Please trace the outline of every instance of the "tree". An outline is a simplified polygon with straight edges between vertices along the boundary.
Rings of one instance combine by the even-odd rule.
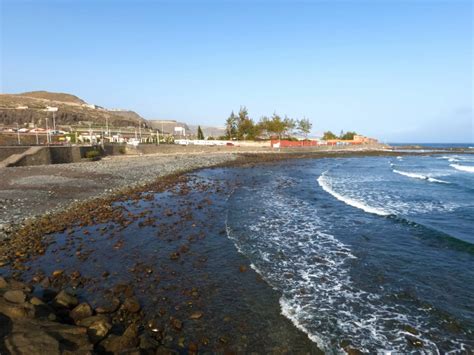
[[[302,118],[304,119],[299,120],[297,126],[298,131],[299,131],[305,135],[305,139],[306,139],[312,128],[312,123],[306,118]]]
[[[358,134],[357,133],[353,131],[349,131],[347,132],[341,136],[340,135],[340,139],[345,140],[352,140],[354,139],[354,135]]]
[[[283,121],[284,127],[284,132],[287,137],[291,137],[290,136],[297,125],[297,121],[293,119],[288,117],[285,114],[285,117]]]
[[[204,135],[202,130],[200,126],[198,126],[197,135],[198,140],[204,140]]]
[[[228,118],[227,117],[226,124],[226,129],[227,139],[231,139],[236,136],[237,130],[237,117],[234,113],[234,111],[233,110]]]
[[[330,131],[326,131],[328,132],[324,132],[323,139],[324,140],[328,140],[337,139],[337,136],[333,133]]]
[[[269,133],[271,134],[272,133],[278,136],[279,139],[281,139],[282,134],[288,129],[287,124],[289,123],[288,119],[286,122],[279,116],[275,112],[270,120],[267,116],[262,117],[262,118],[260,122],[260,126]]]

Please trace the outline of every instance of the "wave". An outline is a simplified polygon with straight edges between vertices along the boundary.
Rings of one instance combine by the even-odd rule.
[[[449,182],[442,180],[436,179],[423,174],[406,172],[395,169],[393,169],[393,172],[398,174],[412,178],[420,179],[422,180],[426,180],[430,182],[442,183],[449,184]]]
[[[457,170],[467,172],[474,173],[474,166],[468,166],[457,164],[450,164],[450,166]]]
[[[361,209],[366,212],[383,216],[388,216],[393,214],[383,209],[370,206],[361,201],[345,196],[335,191],[332,187],[329,181],[327,181],[326,176],[327,170],[322,174],[321,174],[317,180],[322,189],[330,194],[337,199],[353,207]]]

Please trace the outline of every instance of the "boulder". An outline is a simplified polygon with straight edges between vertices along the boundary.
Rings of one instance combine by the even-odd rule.
[[[24,292],[20,290],[8,290],[10,291],[6,291],[3,296],[5,300],[6,300],[13,303],[20,304],[25,302],[26,298],[26,296]]]
[[[93,346],[88,339],[85,328],[47,321],[33,320],[21,320],[12,322],[12,329],[9,335],[5,337],[4,343],[9,352],[13,354],[51,354],[72,353],[89,354],[93,351]]]
[[[34,306],[28,303],[18,304],[9,302],[2,298],[0,298],[0,312],[6,316],[12,319],[31,318],[35,317],[35,311]]]
[[[131,313],[136,313],[140,311],[141,307],[136,297],[130,297],[126,298],[124,303],[123,306],[125,310]]]
[[[77,298],[75,297],[63,290],[63,291],[59,292],[54,299],[54,305],[57,306],[68,308],[72,308],[76,306],[77,306],[78,302]]]
[[[85,303],[80,303],[82,304],[77,305],[69,314],[72,319],[73,319],[75,323],[80,320],[89,317],[93,315],[93,311],[89,304]]]
[[[95,321],[89,325],[88,330],[88,334],[91,340],[95,343],[101,340],[106,337],[112,326],[110,323],[103,319],[100,319]]]

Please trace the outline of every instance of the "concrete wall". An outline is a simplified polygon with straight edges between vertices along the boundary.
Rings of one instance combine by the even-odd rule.
[[[79,162],[81,159],[80,151],[79,147],[58,147],[37,146],[33,147],[21,147],[16,148],[0,147],[1,156],[6,158],[0,160],[0,166],[23,166],[38,165],[57,164]]]
[[[0,146],[0,161],[7,159],[10,156],[14,154],[20,154],[24,152],[30,148],[31,147],[25,146],[27,147],[19,146]]]
[[[58,164],[78,162],[81,161],[81,156],[79,147],[49,147],[50,155],[52,164]]]

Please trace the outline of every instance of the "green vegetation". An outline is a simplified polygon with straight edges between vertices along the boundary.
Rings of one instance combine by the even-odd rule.
[[[333,133],[330,131],[324,132],[323,139],[324,140],[331,140],[335,139],[348,140],[353,140],[355,134],[356,136],[357,134],[357,133],[353,131],[350,131],[345,133],[341,130],[340,134],[341,135],[337,136]]]
[[[97,150],[89,150],[91,151],[87,151],[85,155],[86,158],[92,161],[100,160],[100,152]]]
[[[233,110],[226,121],[226,134],[225,139],[250,140],[254,140],[263,137],[277,136],[280,140],[283,136],[288,139],[294,134],[296,129],[307,137],[312,127],[312,123],[306,118],[299,120],[290,118],[286,116],[283,118],[275,112],[271,117],[264,116],[257,122],[250,118],[246,107],[242,105],[237,116]]]
[[[198,126],[197,135],[197,139],[200,140],[204,140],[204,135],[202,130],[200,126]]]

